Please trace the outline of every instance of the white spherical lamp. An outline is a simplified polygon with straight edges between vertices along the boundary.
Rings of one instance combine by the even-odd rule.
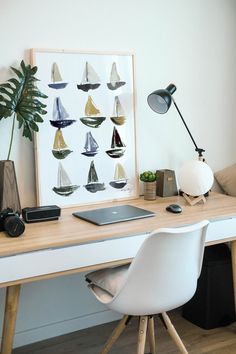
[[[205,162],[198,160],[189,161],[183,165],[178,174],[178,180],[180,188],[184,193],[193,197],[203,195],[208,192],[211,188],[213,184],[214,178],[213,173],[211,169]]]

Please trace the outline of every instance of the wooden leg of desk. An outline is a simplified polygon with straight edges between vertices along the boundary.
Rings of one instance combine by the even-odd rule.
[[[20,285],[16,285],[8,287],[7,287],[6,291],[5,310],[3,328],[2,337],[1,350],[1,354],[11,354],[12,352],[12,348],[14,336],[16,319],[19,299],[21,285],[19,284]]]
[[[231,253],[232,263],[233,279],[234,295],[235,311],[236,309],[236,241],[232,241],[231,244]]]

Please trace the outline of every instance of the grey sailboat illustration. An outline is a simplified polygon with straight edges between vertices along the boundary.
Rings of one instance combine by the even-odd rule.
[[[63,82],[58,66],[56,62],[55,61],[52,65],[51,73],[51,77],[52,83],[48,84],[49,87],[55,89],[62,89],[66,87],[68,83],[64,82]]]
[[[67,173],[60,162],[59,161],[58,171],[57,182],[57,186],[53,187],[53,191],[57,194],[63,196],[68,196],[72,194],[73,192],[79,188],[79,185],[73,185]]]
[[[53,127],[60,128],[64,128],[74,123],[77,120],[67,119],[69,116],[69,115],[62,104],[60,97],[56,97],[54,100],[53,109],[53,120],[50,120],[50,122]]]
[[[124,155],[125,149],[125,144],[123,143],[117,130],[115,126],[113,129],[113,131],[111,145],[111,149],[107,150],[106,152],[110,157],[115,158],[119,158]]]
[[[127,183],[128,180],[126,176],[125,171],[123,167],[120,163],[117,163],[115,167],[114,180],[110,181],[109,183],[113,188],[120,189],[124,187]]]
[[[84,147],[85,151],[81,153],[86,156],[95,156],[98,152],[98,148],[99,148],[98,144],[92,135],[91,132],[87,132],[86,135],[85,145]]]
[[[58,159],[63,159],[67,157],[72,151],[70,150],[65,142],[61,129],[57,129],[55,135],[53,147],[52,152],[53,156]]]
[[[95,168],[94,161],[92,161],[90,165],[88,176],[87,184],[84,186],[86,189],[88,191],[92,193],[96,193],[96,192],[105,190],[105,186],[104,183],[100,183],[98,180],[98,176]]]
[[[113,114],[110,118],[114,124],[119,125],[123,125],[125,122],[125,115],[124,110],[120,102],[120,100],[118,96],[115,96],[114,101]]]
[[[119,75],[117,71],[117,69],[116,62],[113,62],[110,75],[110,81],[111,82],[107,83],[107,87],[111,90],[115,90],[122,86],[126,84],[126,82],[121,80]]]
[[[84,71],[81,83],[77,85],[77,88],[82,90],[86,92],[88,92],[90,89],[93,90],[99,87],[100,85],[100,79],[99,77],[91,65],[87,62],[86,62]]]
[[[100,116],[100,110],[96,107],[94,102],[93,101],[91,96],[89,94],[87,102],[85,106],[85,117],[80,118],[81,122],[87,126],[90,127],[94,128],[98,128],[106,118],[107,117]]]

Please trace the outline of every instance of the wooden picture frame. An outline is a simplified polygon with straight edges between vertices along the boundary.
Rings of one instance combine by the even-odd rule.
[[[63,207],[114,200],[136,198],[138,194],[138,186],[136,154],[134,88],[134,55],[129,53],[106,53],[37,49],[31,49],[32,64],[38,67],[36,77],[40,80],[37,84],[40,90],[48,96],[47,103],[47,113],[44,117],[44,121],[39,127],[39,131],[35,136],[35,154],[36,170],[37,204],[42,205],[56,204]]]

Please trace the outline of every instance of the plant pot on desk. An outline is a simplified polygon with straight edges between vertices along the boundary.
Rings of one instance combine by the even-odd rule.
[[[18,190],[16,175],[15,171],[14,162],[10,160],[4,160],[0,161],[0,211],[1,211],[7,208],[11,208],[15,212],[21,213],[21,208]]]
[[[147,200],[155,200],[156,198],[156,181],[152,182],[144,182],[144,199]]]

